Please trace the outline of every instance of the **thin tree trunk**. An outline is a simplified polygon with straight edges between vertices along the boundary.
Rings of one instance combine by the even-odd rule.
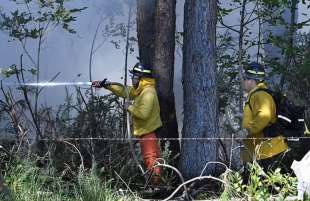
[[[243,48],[244,34],[245,23],[244,25],[245,18],[246,6],[247,0],[243,0],[242,5],[240,20],[239,40],[239,49],[238,56],[239,74],[240,79],[239,94],[239,111],[241,112],[243,109],[243,90],[244,80],[242,75],[243,69],[243,64],[244,50]]]
[[[184,28],[183,71],[184,105],[184,113],[183,138],[213,138],[218,136],[218,117],[217,104],[218,106],[216,87],[216,14],[217,4],[216,0],[205,1],[201,0],[191,1],[193,0],[186,0],[184,10]],[[183,175],[187,178],[191,178],[200,175],[205,165],[209,162],[217,160],[217,142],[213,140],[190,139],[182,141],[181,160],[181,168]],[[203,174],[207,175],[215,173],[215,167],[209,164]]]
[[[124,86],[127,86],[128,75],[127,70],[128,72],[128,63],[129,45],[130,30],[130,26],[132,15],[132,4],[133,3],[129,2],[129,8],[128,15],[127,28],[126,39],[125,56],[125,61],[124,70],[125,68],[124,77]],[[126,137],[127,129],[127,121],[126,116],[127,112],[125,108],[123,110],[123,116],[122,114],[123,120],[123,128],[122,126],[123,132],[122,131],[124,139]],[[127,98],[123,98],[123,105],[125,105],[126,99]]]
[[[156,83],[158,96],[159,98],[161,114],[161,118],[163,122],[163,127],[157,131],[158,136],[165,138],[179,138],[178,129],[176,117],[175,104],[175,100],[173,88],[174,72],[175,37],[176,15],[175,11],[176,7],[176,0],[156,0],[155,23],[155,40],[154,47],[155,53],[153,61],[154,70],[157,82]],[[170,148],[173,157],[178,156],[180,151],[180,146],[179,141],[175,140],[170,140]]]

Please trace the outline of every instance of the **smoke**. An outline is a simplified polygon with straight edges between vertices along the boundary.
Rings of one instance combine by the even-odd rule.
[[[71,25],[77,32],[77,34],[69,34],[60,28],[51,31],[47,37],[42,48],[41,57],[41,64],[40,81],[50,81],[56,74],[60,73],[55,81],[60,82],[78,82],[89,81],[89,61],[91,45],[97,25],[102,16],[106,19],[102,25],[102,29],[113,19],[114,23],[127,22],[128,5],[126,0],[94,0],[90,1],[86,0],[78,0],[68,2],[69,8],[78,8],[86,6],[89,7],[77,15],[77,21]],[[93,57],[92,64],[92,69],[93,79],[101,80],[107,78],[112,81],[120,81],[123,75],[124,57],[122,50],[124,46],[121,44],[120,49],[116,49],[110,42],[110,38],[104,39],[100,30],[97,41],[97,45],[105,41]],[[9,38],[6,33],[0,32],[0,39],[1,43],[0,50],[1,54],[0,67],[4,68],[14,64],[19,65],[20,55],[24,53],[24,68],[33,68],[33,66],[17,42],[8,42]],[[63,87],[49,88],[44,89],[40,99],[42,104],[57,106],[63,102],[66,94],[64,86]],[[36,56],[35,52],[37,47],[37,42],[29,40],[27,44],[30,54]],[[133,65],[136,61],[136,52],[129,57],[129,65]],[[12,6],[9,0],[2,0],[1,4],[4,8]],[[35,81],[33,76],[27,76],[25,81],[30,82]],[[0,80],[11,81],[16,81],[12,78],[8,79],[0,75]],[[74,88],[72,86],[68,91],[73,93]]]
[[[102,14],[110,19],[114,18],[115,22],[127,23],[128,3],[135,3],[135,0],[76,0],[68,2],[70,7],[82,7],[87,6],[88,8],[80,13],[77,17],[77,21],[73,23],[73,27],[77,32],[76,36],[69,34],[60,29],[53,30],[47,38],[42,50],[41,75],[41,81],[48,81],[59,72],[60,74],[55,81],[60,82],[70,82],[89,81],[89,74],[88,70],[91,44],[97,25]],[[121,49],[117,49],[107,40],[101,48],[96,53],[93,58],[93,79],[101,80],[107,78],[112,81],[116,81],[120,82],[124,72],[124,53],[122,50],[125,44],[121,44]],[[6,33],[0,32],[0,39],[1,43],[0,50],[1,55],[0,63],[0,67],[4,68],[13,64],[19,65],[19,56],[25,53],[16,42],[8,42],[9,38]],[[182,47],[177,46],[175,61],[175,66],[174,89],[176,100],[177,113],[178,117],[182,116],[183,93],[182,84]],[[41,101],[48,105],[57,105],[63,102],[65,97],[65,88],[58,87],[45,89]],[[183,32],[183,14],[184,0],[177,0],[177,19],[176,28],[177,32]],[[1,0],[1,6],[4,12],[14,8],[12,2],[8,0]],[[129,67],[135,63],[138,52],[136,47],[135,52],[129,56]],[[28,40],[27,47],[32,47],[29,52],[34,55],[36,44]],[[230,26],[239,20],[234,16],[230,16],[226,21]],[[24,54],[24,66],[29,68],[33,67]],[[307,11],[306,7],[300,9],[300,15]],[[98,39],[98,43],[102,42],[102,34]],[[35,81],[28,76],[26,81]],[[131,35],[136,35],[134,27]],[[5,78],[0,75],[1,80]]]

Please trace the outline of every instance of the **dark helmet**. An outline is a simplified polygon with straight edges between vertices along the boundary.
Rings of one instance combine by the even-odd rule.
[[[264,81],[265,77],[265,71],[264,66],[258,63],[254,62],[251,63],[246,66],[245,73],[246,80],[247,79],[252,79],[258,81]]]
[[[146,66],[140,63],[137,63],[133,68],[133,69],[129,71],[132,74],[139,77],[147,77],[151,78],[153,77],[152,74],[152,68],[148,66]]]

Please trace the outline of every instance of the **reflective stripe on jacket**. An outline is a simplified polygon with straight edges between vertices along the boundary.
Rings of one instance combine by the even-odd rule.
[[[276,122],[276,106],[274,101],[271,95],[264,91],[260,91],[254,92],[258,89],[266,89],[267,87],[265,83],[259,83],[254,89],[250,91],[247,99],[252,98],[248,100],[244,107],[242,127],[247,129],[249,133],[247,138],[264,138],[263,129],[270,124]],[[243,161],[251,161],[256,158],[257,160],[269,158],[283,152],[287,150],[288,148],[287,144],[282,136],[278,136],[270,139],[248,139],[244,140],[245,145],[245,149],[242,154]]]
[[[131,99],[134,100],[133,105],[129,106],[128,111],[132,115],[133,119],[133,128],[135,136],[141,136],[152,132],[162,126],[162,122],[160,116],[160,108],[158,99],[155,87],[155,80],[151,78],[143,78],[139,81],[139,85],[137,89],[133,87],[128,87],[128,92]],[[111,91],[116,95],[122,97],[126,97],[126,92],[125,88],[117,85],[112,85],[107,88]]]

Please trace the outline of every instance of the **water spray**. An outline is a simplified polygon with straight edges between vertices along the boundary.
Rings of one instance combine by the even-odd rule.
[[[19,84],[13,83],[2,82],[2,85],[9,86],[22,86],[39,87],[48,87],[65,86],[91,86],[92,84],[92,82],[44,82],[22,83]]]

